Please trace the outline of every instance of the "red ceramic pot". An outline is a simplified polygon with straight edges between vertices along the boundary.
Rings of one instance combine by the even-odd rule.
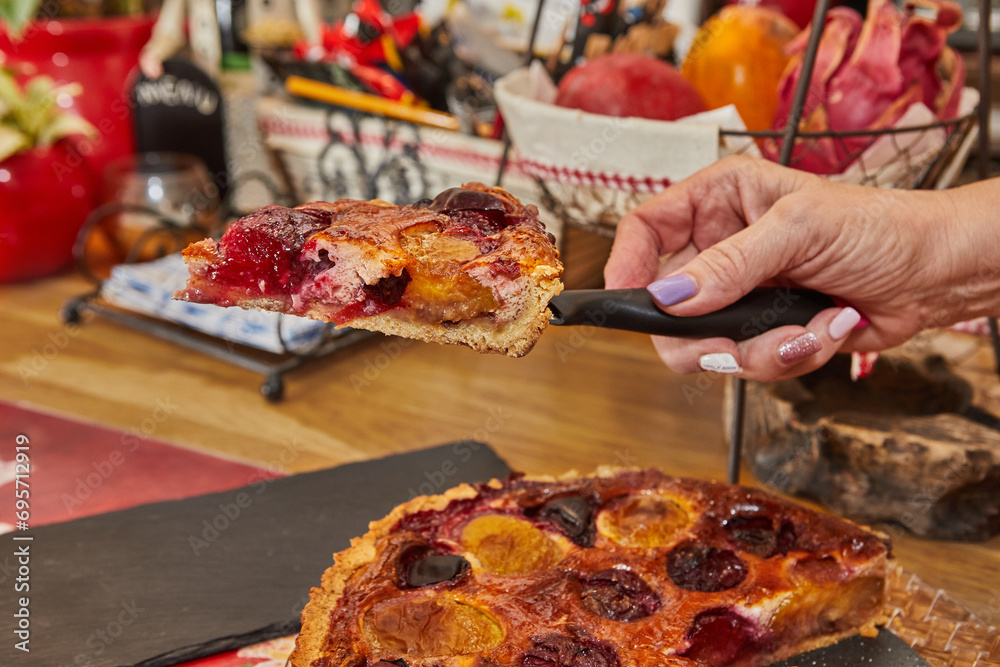
[[[69,268],[72,263],[72,249],[77,235],[96,203],[98,181],[92,168],[73,150],[73,141],[63,140],[48,148],[40,148],[17,154],[0,163],[0,282],[22,281],[47,276]]]
[[[80,144],[80,149],[92,162],[99,173],[109,161],[135,152],[132,114],[128,93],[138,62],[139,53],[149,38],[155,21],[152,16],[97,19],[73,19],[39,20],[28,25],[19,39],[13,40],[0,29],[0,47],[10,64],[18,64],[25,78],[35,74],[47,74],[58,82],[76,82],[82,84],[84,93],[72,101],[72,107],[98,129],[99,138]]]

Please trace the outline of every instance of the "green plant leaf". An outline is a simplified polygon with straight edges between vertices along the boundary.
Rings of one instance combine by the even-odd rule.
[[[27,136],[15,129],[4,125],[0,125],[0,163],[4,162],[9,157],[30,146],[29,140]]]
[[[2,148],[7,151],[16,151],[37,146],[48,146],[67,136],[80,134],[91,137],[99,135],[94,126],[75,113],[60,108],[58,102],[61,95],[77,96],[82,93],[82,86],[76,82],[56,86],[52,78],[44,75],[33,77],[21,88],[9,70],[0,67],[0,122],[7,131]],[[2,157],[9,156],[9,152]]]
[[[35,15],[40,4],[40,0],[0,0],[0,20],[7,24],[10,30],[14,35],[18,35],[21,31],[26,23]]]
[[[43,129],[54,120],[54,111],[56,111],[56,98],[54,92],[54,85],[52,79],[46,76],[39,76],[30,80],[25,87],[22,101],[11,109],[11,114],[16,123],[17,127],[29,137],[33,143],[38,143],[38,138]]]
[[[81,117],[71,113],[64,113],[59,115],[44,127],[41,130],[37,136],[37,145],[48,146],[63,138],[73,135],[82,135],[92,138],[96,138],[97,132],[93,125]]]
[[[5,109],[8,109],[20,103],[23,98],[20,88],[17,84],[13,76],[8,70],[0,68],[0,101],[4,102]]]

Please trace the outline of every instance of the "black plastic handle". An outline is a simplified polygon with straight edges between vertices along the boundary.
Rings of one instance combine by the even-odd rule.
[[[815,291],[791,288],[758,288],[728,307],[702,316],[680,317],[669,315],[658,308],[649,292],[643,288],[617,290],[570,290],[562,292],[550,301],[549,307],[553,315],[549,322],[556,326],[586,325],[680,338],[700,338],[723,337],[738,341],[749,339],[771,329],[787,325],[805,325],[822,310],[837,306],[831,297]]]

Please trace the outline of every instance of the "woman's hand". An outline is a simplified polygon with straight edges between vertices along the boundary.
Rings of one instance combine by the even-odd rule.
[[[880,350],[902,343],[924,328],[958,322],[966,308],[952,299],[956,282],[966,279],[965,263],[975,251],[961,222],[954,196],[939,192],[895,191],[840,184],[761,160],[736,157],[722,160],[640,205],[621,220],[604,278],[609,289],[647,286],[665,311],[680,317],[717,311],[762,284],[794,285],[822,292],[852,306],[822,311],[806,327],[784,326],[739,343],[721,338],[694,340],[654,338],[654,344],[667,366],[682,373],[712,370],[770,382],[818,369],[838,350]]]

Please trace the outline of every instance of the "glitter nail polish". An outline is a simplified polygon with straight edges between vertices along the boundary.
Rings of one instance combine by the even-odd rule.
[[[779,345],[778,352],[778,356],[784,363],[788,364],[799,361],[815,354],[822,348],[822,345],[817,337],[811,331],[786,340]]]

